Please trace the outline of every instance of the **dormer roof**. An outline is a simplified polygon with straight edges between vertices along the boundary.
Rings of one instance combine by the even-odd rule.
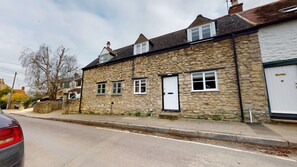
[[[196,17],[196,18],[190,25],[188,28],[191,28],[203,25],[209,23],[213,22],[213,20],[205,17],[200,14]]]
[[[134,44],[138,44],[149,41],[145,36],[141,33],[138,38]]]

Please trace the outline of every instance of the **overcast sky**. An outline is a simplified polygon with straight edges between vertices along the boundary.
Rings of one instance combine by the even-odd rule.
[[[24,81],[24,69],[22,69],[18,60],[21,51],[27,47],[33,50],[37,50],[41,44],[47,44],[52,50],[56,50],[61,45],[70,49],[70,54],[76,55],[80,67],[84,67],[93,60],[94,60],[105,45],[107,41],[111,41],[111,48],[116,49],[134,43],[141,32],[148,38],[151,38],[185,28],[200,14],[206,17],[213,19],[227,14],[227,9],[226,0],[140,0],[0,0],[0,78],[4,78],[5,81],[10,87],[13,80],[14,72],[18,72],[15,88],[19,88],[27,85]],[[238,0],[244,3],[244,10],[275,1],[277,0]]]

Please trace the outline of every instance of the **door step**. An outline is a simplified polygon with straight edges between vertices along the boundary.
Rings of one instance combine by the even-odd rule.
[[[162,119],[177,120],[179,117],[179,113],[165,112],[163,112],[159,114],[159,117]]]
[[[297,126],[297,120],[293,120],[283,119],[271,119],[272,122],[279,123],[283,123],[292,124],[296,124]]]

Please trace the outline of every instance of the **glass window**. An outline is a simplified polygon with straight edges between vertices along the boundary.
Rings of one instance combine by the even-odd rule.
[[[81,80],[77,81],[76,80],[76,85],[77,87],[81,86]]]
[[[112,94],[119,95],[123,92],[121,91],[122,87],[122,83],[120,82],[113,82],[113,84],[112,91],[113,89]]]
[[[143,43],[142,46],[142,53],[145,53],[146,51],[146,43]]]
[[[106,83],[98,83],[97,86],[97,94],[105,94],[106,90]]]
[[[206,72],[192,73],[192,91],[204,91],[213,90],[217,91],[218,90],[217,85],[217,78],[216,71],[209,71],[211,72]]]
[[[203,38],[207,38],[211,37],[210,25],[206,25],[202,27],[202,38],[205,39]]]
[[[141,45],[137,45],[136,48],[136,52],[137,54],[141,54]]]
[[[194,74],[192,75],[193,81],[193,90],[202,90],[204,89],[203,84],[203,74],[201,73],[196,73],[198,74]]]
[[[149,49],[148,42],[144,42],[144,43],[134,45],[134,53],[135,55],[144,53],[148,52]]]
[[[134,94],[145,94],[146,92],[146,79],[142,79],[138,80],[134,80]]]
[[[209,38],[215,35],[214,28],[215,30],[215,25],[214,23],[210,23],[208,24],[207,24],[200,26],[188,29],[189,30],[186,32],[190,33],[188,35],[188,40],[189,42],[194,41],[201,40],[207,38]]]
[[[192,41],[200,40],[199,39],[199,28],[196,28],[192,30]]]

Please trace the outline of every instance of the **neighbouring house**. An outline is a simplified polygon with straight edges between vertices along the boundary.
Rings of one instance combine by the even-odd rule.
[[[75,98],[80,98],[81,88],[82,77],[77,73],[75,73],[73,77],[71,77],[65,78],[60,80],[57,96],[58,98],[63,96],[63,94],[67,94],[68,99]]]
[[[248,10],[240,14],[240,15],[248,20],[251,24],[255,25],[259,28],[258,35],[261,50],[261,55],[264,68],[267,88],[269,103],[269,112],[272,118],[297,119],[297,0],[283,0]]]
[[[209,118],[217,120],[244,120],[249,117],[249,111],[257,121],[269,120],[268,101],[261,52],[259,40],[259,26],[243,16],[243,6],[236,0],[232,0],[232,5],[229,10],[229,14],[218,18],[212,19],[199,15],[187,28],[161,36],[149,39],[141,33],[134,44],[113,51],[109,42],[103,49],[98,58],[83,68],[83,79],[80,109],[83,113],[112,113],[121,114],[137,112],[147,113],[151,112],[155,115],[161,115],[168,112],[176,113],[182,117],[199,118]],[[278,20],[289,17],[284,16],[274,19]]]
[[[7,84],[6,85],[3,78],[1,79],[0,80],[0,90],[1,90],[5,89],[10,88]]]
[[[11,108],[18,108],[20,102],[25,102],[23,101],[29,100],[29,96],[27,95],[25,91],[25,87],[20,88],[22,89],[14,89],[13,92],[11,99]],[[0,96],[0,101],[5,102],[5,106],[9,95],[10,95],[10,91],[11,89],[6,83],[5,85],[4,79],[0,79],[0,90],[8,89],[6,93],[8,93],[1,96],[3,97]],[[4,107],[3,105],[2,107]]]

